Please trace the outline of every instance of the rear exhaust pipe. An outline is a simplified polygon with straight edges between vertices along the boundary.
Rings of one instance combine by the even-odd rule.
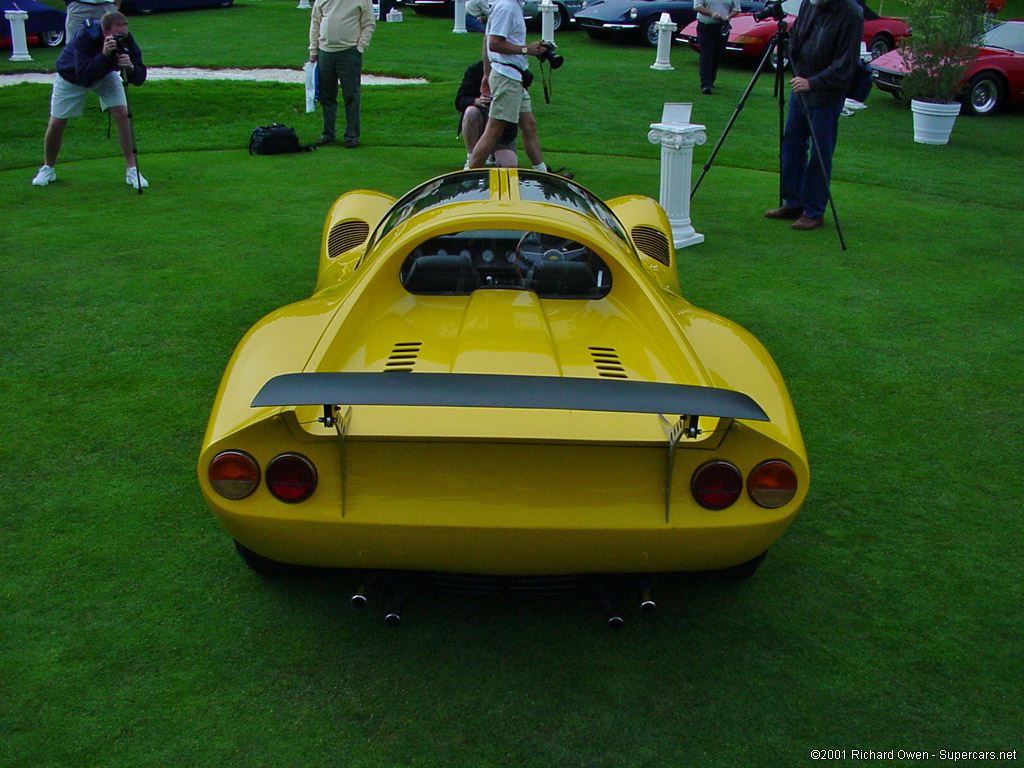
[[[366,606],[368,602],[368,598],[364,595],[364,590],[361,586],[350,598],[350,603],[353,608],[362,608]]]
[[[384,619],[385,624],[390,627],[398,627],[401,623],[401,616],[397,608],[387,612]]]
[[[646,614],[654,614],[657,610],[657,605],[651,596],[651,592],[649,588],[644,588],[641,599],[640,610]]]

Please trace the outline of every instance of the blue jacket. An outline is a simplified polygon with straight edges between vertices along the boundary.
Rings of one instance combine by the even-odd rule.
[[[104,36],[99,21],[86,21],[57,58],[56,71],[67,81],[86,88],[90,87],[110,73],[119,69],[116,57],[112,58],[103,55]],[[128,77],[129,82],[137,86],[146,82],[147,70],[142,60],[142,53],[130,33],[126,41],[133,67]]]

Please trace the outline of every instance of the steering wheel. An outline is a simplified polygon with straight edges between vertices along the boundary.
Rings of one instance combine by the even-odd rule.
[[[534,232],[526,232],[520,239],[517,245],[515,253],[517,267],[520,262],[526,262],[530,267],[541,261],[573,261],[581,258],[588,252],[586,247],[572,240]]]

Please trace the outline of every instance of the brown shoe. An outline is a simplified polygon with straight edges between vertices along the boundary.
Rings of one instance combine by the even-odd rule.
[[[812,230],[821,227],[823,224],[823,217],[809,217],[801,215],[791,226],[791,229],[796,230]]]
[[[797,219],[802,215],[803,209],[800,207],[794,207],[786,205],[782,205],[781,207],[767,211],[764,214],[765,218],[774,219]]]

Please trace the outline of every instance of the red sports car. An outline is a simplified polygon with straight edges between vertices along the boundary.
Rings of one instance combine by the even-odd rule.
[[[984,36],[976,58],[965,76],[959,98],[968,114],[979,115],[991,115],[1004,104],[1024,102],[1024,20],[1015,20],[999,24],[987,31]],[[871,62],[873,79],[878,88],[899,97],[901,93],[901,81],[907,69],[900,51],[894,51]]]
[[[771,18],[758,22],[751,13],[740,13],[731,20],[731,28],[726,49],[727,54],[734,54],[758,60],[762,57],[770,41],[778,32],[778,22]],[[880,16],[864,6],[865,17],[864,42],[873,58],[893,50],[901,39],[909,34],[909,29],[904,19]],[[677,39],[698,50],[696,21],[683,29]],[[784,0],[782,6],[788,23],[792,25],[800,8],[801,0]],[[773,68],[777,66],[777,58],[774,53],[770,62]]]

